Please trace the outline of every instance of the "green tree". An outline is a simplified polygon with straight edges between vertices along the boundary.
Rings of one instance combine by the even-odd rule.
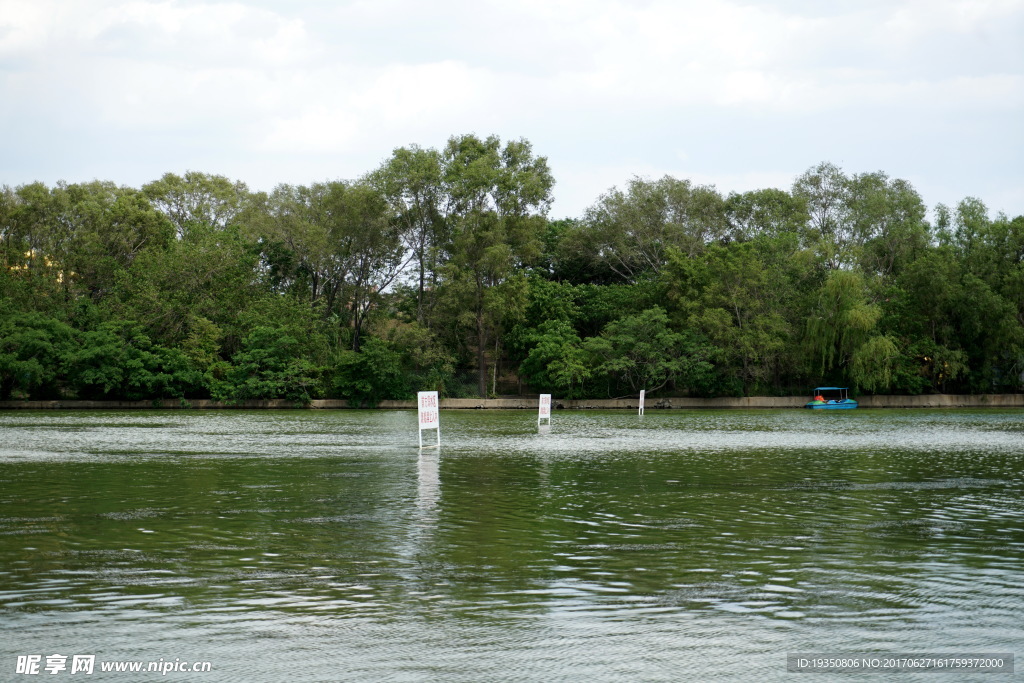
[[[882,172],[854,175],[848,182],[849,219],[858,262],[864,273],[887,278],[920,255],[930,242],[930,234],[925,218],[926,209],[919,195],[907,181],[898,179],[891,180]]]
[[[350,343],[353,350],[358,351],[366,320],[379,303],[382,295],[401,273],[407,262],[401,236],[401,226],[394,218],[383,194],[366,182],[351,183],[338,181],[305,187],[279,186],[269,198],[269,219],[265,221],[261,233],[264,263],[273,284],[306,299],[327,318],[334,318],[350,332]]]
[[[62,357],[72,343],[74,330],[65,323],[35,312],[2,315],[0,319],[0,400],[8,400],[14,397],[25,398],[53,397],[57,395],[62,375]]]
[[[695,386],[706,380],[712,369],[708,358],[710,349],[692,335],[670,330],[667,313],[659,306],[636,315],[624,317],[609,324],[600,336],[586,339],[583,346],[591,356],[595,375],[607,377],[610,387],[627,387],[634,394],[645,388],[648,393],[653,393],[671,384],[686,387]]]
[[[798,237],[807,225],[809,218],[805,199],[777,189],[763,189],[740,194],[732,192],[726,200],[726,212],[730,226],[730,237],[737,241],[746,241],[760,237],[777,238],[785,236]]]
[[[821,377],[835,376],[846,377],[856,385],[871,390],[886,390],[891,382],[894,364],[898,355],[896,341],[887,335],[881,333],[877,326],[882,314],[881,307],[869,301],[864,278],[858,273],[846,270],[835,270],[830,273],[818,294],[817,303],[808,319],[804,345],[811,363],[811,372],[819,371]]]
[[[362,405],[375,406],[382,400],[407,398],[413,393],[409,386],[410,376],[404,371],[406,364],[401,353],[384,340],[377,338],[369,338],[359,353],[346,350],[339,353],[335,366],[333,383],[335,395],[348,399],[351,405],[358,406]]]
[[[694,186],[687,180],[679,180],[667,176],[655,182],[634,177],[626,191],[612,188],[587,210],[574,242],[584,248],[591,258],[614,272],[625,282],[635,282],[646,275],[659,272],[666,262],[668,248],[675,248],[690,256],[699,253],[707,243],[724,238],[728,230],[725,201],[713,187]]]
[[[502,326],[521,317],[526,300],[526,279],[521,269],[540,254],[540,235],[545,226],[544,216],[551,202],[552,178],[545,158],[534,156],[530,144],[524,140],[510,141],[503,146],[495,135],[482,140],[472,134],[451,138],[442,155],[445,187],[451,207],[448,217],[451,232],[450,257],[442,268],[445,290],[450,299],[449,308],[463,311],[457,318],[463,326],[470,325],[475,338],[478,393],[487,396],[487,354],[491,343],[500,344]],[[493,357],[500,357],[500,345]]]
[[[62,363],[70,389],[80,398],[110,400],[141,400],[151,398],[181,398],[201,391],[202,376],[190,363],[182,351],[155,345],[141,326],[129,321],[110,321],[101,324],[97,329],[78,332],[75,346],[66,348],[62,356]]]
[[[422,325],[429,325],[430,298],[437,285],[438,268],[448,241],[447,223],[445,219],[448,204],[442,181],[443,171],[441,153],[433,149],[424,149],[415,146],[395,149],[391,157],[367,178],[368,182],[382,193],[390,205],[405,246],[415,260],[417,272],[416,285],[416,321]]]
[[[212,394],[215,399],[230,402],[239,402],[247,400],[286,399],[298,405],[308,404],[313,398],[322,395],[322,382],[323,368],[316,365],[303,355],[301,342],[280,328],[255,327],[243,341],[241,349],[231,358],[231,365],[223,380],[213,383]]]
[[[555,392],[569,398],[579,398],[584,385],[593,374],[593,369],[590,365],[581,340],[571,325],[563,320],[547,320],[528,332],[525,342],[529,349],[520,366],[520,374],[535,390]]]
[[[74,226],[68,224],[66,207],[67,199],[64,193],[51,190],[41,183],[34,183],[13,189],[4,187],[0,204],[0,232],[2,236],[2,260],[7,274],[11,276],[5,283],[6,294],[24,311],[35,311],[66,318],[74,298],[73,277],[65,261],[73,243]]]
[[[174,235],[174,227],[165,216],[152,207],[144,195],[139,191],[99,181],[80,185],[59,185],[52,190],[62,207],[60,218],[66,236],[63,252],[54,256],[63,265],[66,277],[95,300],[99,301],[111,292],[118,274],[129,269],[137,256],[145,249],[165,249]]]
[[[829,269],[837,269],[852,262],[851,245],[854,237],[849,215],[849,180],[840,168],[828,162],[822,162],[797,178],[793,184],[792,195],[805,204],[810,219],[804,234],[805,244],[816,250]]]
[[[398,354],[401,360],[401,371],[407,382],[408,396],[391,395],[387,398],[404,398],[412,395],[413,390],[437,390],[443,395],[455,395],[457,382],[456,359],[449,349],[442,343],[435,332],[414,320],[406,322],[398,319],[390,319],[380,326],[380,339]]]
[[[960,333],[955,312],[962,298],[961,281],[964,273],[953,249],[948,246],[926,248],[920,256],[907,264],[887,291],[883,306],[886,316],[881,325],[901,340],[901,355],[894,368],[893,386],[898,390],[916,394],[928,389],[945,390],[947,383],[955,380],[967,371],[966,356],[960,347]]]
[[[369,184],[361,183],[349,186],[335,186],[330,197],[331,214],[336,218],[331,236],[337,247],[339,261],[346,263],[349,276],[345,281],[344,295],[351,320],[353,350],[359,351],[362,334],[367,319],[380,303],[381,296],[403,271],[407,263],[401,237],[401,225],[392,218],[386,198]]]
[[[219,229],[195,225],[185,238],[173,241],[166,249],[144,251],[137,256],[129,270],[118,275],[115,293],[104,306],[108,315],[124,320],[139,321],[158,344],[174,348],[191,338],[219,339],[226,357],[234,352],[247,332],[239,327],[239,313],[250,307],[258,298],[259,291],[257,277],[258,251],[235,227]]]
[[[240,181],[233,182],[224,176],[188,171],[183,177],[169,172],[158,180],[144,185],[142,190],[153,206],[166,215],[175,227],[179,238],[184,238],[194,226],[205,226],[209,228],[225,228],[232,224],[243,211],[249,198],[248,187]]]
[[[753,387],[762,390],[779,376],[794,338],[790,321],[783,316],[789,307],[790,282],[785,272],[766,263],[753,242],[740,242],[722,246],[710,245],[700,257],[692,259],[679,252],[670,252],[670,264],[665,270],[670,300],[674,301],[686,325],[704,335],[714,347],[719,372],[735,378],[745,396]]]

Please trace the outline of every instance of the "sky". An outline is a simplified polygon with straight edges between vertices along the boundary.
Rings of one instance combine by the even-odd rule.
[[[635,178],[670,176],[715,187],[724,194],[774,187],[789,190],[797,177],[823,160],[851,173],[881,172],[910,181],[929,207],[976,196],[995,214],[1024,215],[1024,0],[512,0],[250,0],[0,0],[0,185],[104,180],[137,188],[170,172],[200,171],[244,182],[253,190],[358,177],[376,168],[399,146],[442,147],[450,136],[471,133],[529,140],[536,155],[546,157],[556,182],[551,217],[578,217],[604,193]]]

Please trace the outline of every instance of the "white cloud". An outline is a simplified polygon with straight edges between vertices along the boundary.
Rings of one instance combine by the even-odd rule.
[[[78,41],[80,50],[138,61],[157,61],[199,68],[214,67],[277,68],[308,63],[316,56],[302,20],[287,18],[279,14],[238,3],[213,3],[149,2],[137,1],[112,4],[101,11],[92,12],[89,4],[81,3],[79,21],[75,24],[71,39]]]
[[[289,118],[271,119],[269,128],[262,137],[262,146],[270,151],[285,151],[303,153],[334,153],[346,150],[359,135],[359,120],[353,115],[345,111],[329,110],[323,107],[315,107]]]
[[[529,138],[538,154],[550,156],[558,184],[556,209],[572,214],[630,176],[674,174],[711,179],[722,191],[751,189],[751,182],[788,182],[813,162],[876,155],[870,170],[909,166],[944,178],[929,187],[955,186],[958,160],[971,158],[972,182],[989,181],[993,197],[1019,197],[1006,187],[1014,175],[993,161],[985,170],[977,151],[1008,145],[1019,167],[1024,101],[1024,0],[858,0],[854,2],[707,0],[452,0],[424,3],[407,0],[219,2],[215,0],[116,0],[79,3],[54,0],[0,0],[0,125],[23,134],[0,144],[0,182],[13,183],[106,171],[113,180],[137,185],[152,178],[127,177],[125,169],[179,170],[209,164],[277,182],[303,182],[367,172],[400,144],[440,145],[450,135],[468,132]],[[95,159],[97,140],[118,140],[121,158]],[[931,203],[957,198],[925,197]]]

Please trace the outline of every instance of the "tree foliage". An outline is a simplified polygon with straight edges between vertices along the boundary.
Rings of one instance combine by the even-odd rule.
[[[546,160],[526,141],[468,135],[452,136],[442,148],[401,147],[362,178],[278,186],[269,192],[252,192],[244,183],[205,173],[167,174],[137,190],[102,181],[0,187],[0,399],[61,398],[180,400],[209,397],[231,402],[283,398],[299,404],[327,396],[366,406],[432,388],[451,396],[543,391],[571,397],[635,395],[637,391],[703,395],[800,392],[827,381],[865,392],[983,392],[1024,390],[1024,217],[995,216],[975,197],[929,212],[911,184],[880,171],[850,174],[826,161],[798,176],[789,190],[763,189],[723,196],[716,188],[677,178],[635,179],[604,193],[579,217],[548,220],[555,184]]]
[[[655,307],[634,315],[625,317],[609,324],[600,336],[588,338],[584,347],[594,360],[596,374],[606,377],[612,392],[626,388],[634,395],[644,388],[653,393],[669,385],[695,386],[699,384],[712,369],[707,359],[709,348],[690,333],[672,331],[666,312],[661,307]]]

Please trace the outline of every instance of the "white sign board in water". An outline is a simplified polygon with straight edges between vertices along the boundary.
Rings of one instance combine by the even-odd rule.
[[[424,392],[418,392],[417,396],[419,431],[419,442],[420,448],[423,448],[423,442],[422,431],[426,429],[436,429],[437,435],[437,441],[436,446],[440,447],[439,406],[438,391],[426,391]]]
[[[547,419],[550,425],[551,413],[551,394],[540,394],[539,403],[538,424],[541,424],[542,419]]]
[[[643,415],[644,413],[645,390],[641,390],[639,397],[639,415]]]

